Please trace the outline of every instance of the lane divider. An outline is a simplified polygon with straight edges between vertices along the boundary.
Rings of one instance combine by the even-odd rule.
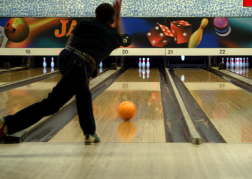
[[[168,72],[167,68],[165,69],[168,76],[173,89],[176,97],[178,101],[179,105],[180,108],[182,113],[185,120],[185,122],[188,128],[190,137],[190,140],[192,144],[202,144],[202,139],[196,129],[188,112],[181,97],[175,84],[171,76],[169,70]]]

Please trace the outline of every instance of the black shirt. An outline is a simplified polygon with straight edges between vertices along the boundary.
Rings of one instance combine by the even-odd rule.
[[[72,33],[77,36],[76,37],[69,45],[73,47],[92,56],[96,61],[97,65],[103,60],[109,56],[112,51],[120,46],[122,42],[122,39],[117,30],[117,29],[113,28],[106,24],[104,24],[96,20],[90,20],[85,19],[80,21],[73,30]]]

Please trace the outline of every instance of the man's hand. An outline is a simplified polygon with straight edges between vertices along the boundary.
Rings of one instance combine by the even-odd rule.
[[[113,3],[113,8],[115,9],[116,15],[116,16],[120,16],[121,7],[122,3],[122,0],[115,0]]]
[[[122,32],[121,31],[120,14],[121,10],[122,0],[115,0],[113,3],[113,7],[115,10],[115,18],[114,27],[118,29],[118,31],[121,35]]]

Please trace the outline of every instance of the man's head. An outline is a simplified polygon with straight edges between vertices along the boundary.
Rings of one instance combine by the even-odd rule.
[[[103,3],[101,4],[97,7],[95,11],[96,15],[96,20],[100,21],[100,22],[108,24],[112,24],[114,21],[115,12],[114,8],[109,4],[107,3]]]

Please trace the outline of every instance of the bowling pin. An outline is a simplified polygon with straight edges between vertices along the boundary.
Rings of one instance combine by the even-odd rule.
[[[185,56],[183,54],[181,57],[182,62],[183,61],[185,60]]]
[[[248,77],[249,70],[250,69],[246,68],[246,77]]]
[[[142,74],[141,68],[140,66],[139,69],[139,77],[141,77],[141,72]]]
[[[242,63],[242,58],[240,58],[239,61],[239,66],[241,69],[243,64]]]
[[[148,57],[147,60],[146,67],[149,68],[150,68],[150,64],[149,59]]]
[[[52,56],[51,61],[51,68],[54,68],[54,58]]]
[[[44,66],[43,71],[44,74],[47,73],[47,70]]]
[[[46,61],[46,58],[44,56],[43,61],[43,66],[45,69],[47,65]]]
[[[243,69],[243,74],[244,78],[246,76],[246,72],[244,67]]]
[[[142,70],[143,75],[143,79],[145,79],[145,69]]]
[[[245,66],[247,69],[249,66],[249,58],[247,56]]]
[[[234,67],[239,68],[239,58],[236,58],[236,66]]]
[[[147,68],[147,77],[149,80],[149,76],[150,72],[149,68]]]
[[[224,65],[224,58],[222,58],[222,62]]]
[[[100,67],[99,72],[102,73],[102,67]]]
[[[240,69],[239,74],[240,75],[242,76],[243,71],[241,67]]]
[[[142,67],[143,68],[145,68],[145,58],[143,58]]]
[[[235,68],[235,73],[238,74],[239,74],[239,68]]]
[[[235,59],[231,58],[230,66],[233,70],[234,66],[234,60]]]
[[[104,63],[100,62],[99,67],[102,68],[103,64]]]
[[[245,58],[243,58],[242,68],[243,67],[244,69],[246,65],[245,62]]]
[[[208,19],[204,18],[201,22],[199,29],[194,32],[191,36],[189,40],[188,47],[189,48],[196,48],[199,44],[201,42],[204,28],[206,27],[208,23]]]
[[[226,61],[226,68],[229,68],[230,64],[229,63],[229,58],[227,58]]]
[[[181,81],[184,82],[185,80],[185,76],[183,74],[181,77]]]
[[[141,67],[141,58],[139,58],[139,62],[138,65],[140,69]]]

